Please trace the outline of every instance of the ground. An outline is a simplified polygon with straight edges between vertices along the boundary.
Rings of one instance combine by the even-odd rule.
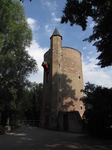
[[[55,131],[51,131],[40,128],[32,127],[27,127],[23,126],[25,127],[21,127],[14,131],[14,132],[2,135],[0,135],[0,150],[74,150],[112,150],[112,141],[110,140],[101,140],[97,138],[92,138],[86,135],[82,134],[71,133]]]

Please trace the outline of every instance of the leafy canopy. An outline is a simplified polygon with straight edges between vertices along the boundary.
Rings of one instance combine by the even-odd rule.
[[[38,84],[34,82],[35,83],[30,83],[25,89],[23,99],[21,106],[21,112],[19,113],[22,113],[22,118],[23,116],[28,120],[39,120],[41,116],[42,105],[43,91],[43,85],[40,83]]]
[[[99,65],[102,67],[111,66],[112,64],[112,16],[112,1],[110,0],[71,0],[67,0],[66,6],[65,7],[63,11],[63,15],[62,18],[61,23],[66,23],[69,21],[72,27],[73,24],[80,25],[82,28],[82,30],[86,30],[87,25],[88,17],[92,17],[92,18],[95,23],[94,27],[93,28],[93,34],[89,36],[90,37],[85,40],[88,40],[90,42],[94,41],[94,44],[92,45],[96,46],[98,52],[100,52],[100,53],[97,59],[99,59],[98,65]]]
[[[83,103],[84,102],[86,110],[85,110],[84,114],[84,118],[88,128],[89,132],[97,135],[99,134],[103,134],[107,129],[111,127],[112,123],[112,99],[111,101],[112,95],[112,88],[109,89],[104,87],[99,86],[95,86],[95,85],[88,82],[85,87],[84,91],[85,95],[82,99]]]
[[[17,110],[21,99],[24,88],[28,82],[27,78],[30,73],[37,71],[37,65],[35,60],[30,56],[26,50],[25,50],[27,46],[30,46],[32,38],[32,33],[30,28],[27,22],[24,14],[24,10],[22,6],[19,1],[15,0],[11,1],[7,0],[1,0],[0,3],[0,108],[2,111],[7,110],[5,111],[12,110]]]

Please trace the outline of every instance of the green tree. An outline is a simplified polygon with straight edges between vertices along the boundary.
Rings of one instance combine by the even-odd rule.
[[[9,0],[1,0],[0,3],[0,86],[0,104],[3,111],[2,112],[2,116],[4,125],[6,121],[6,117],[11,116],[12,112],[14,115],[14,111],[18,110],[18,106],[20,102],[21,96],[22,98],[24,88],[28,82],[27,78],[30,73],[37,71],[37,66],[36,62],[28,53],[25,49],[28,46],[30,46],[32,38],[32,33],[25,18],[24,11],[23,7],[22,6],[19,1],[14,0],[10,2]]]
[[[22,117],[24,116],[25,119],[26,117],[26,120],[40,120],[41,114],[42,105],[43,93],[43,86],[40,82],[40,84],[38,84],[34,82],[35,83],[30,83],[30,85],[25,88],[23,99],[21,106],[22,110],[21,109],[22,115]],[[22,118],[20,118],[22,119],[24,118]]]
[[[88,128],[89,132],[96,135],[101,135],[106,133],[107,129],[109,129],[112,125],[112,93],[112,88],[110,89],[103,87],[99,86],[95,86],[94,84],[87,83],[84,91],[85,95],[83,99],[81,100],[84,102],[86,110],[85,109],[84,118]]]
[[[69,21],[72,27],[73,24],[80,25],[82,28],[82,30],[85,30],[87,26],[88,17],[92,17],[92,18],[95,23],[94,27],[93,28],[93,34],[89,36],[90,37],[84,40],[88,40],[90,42],[94,41],[94,44],[92,45],[96,46],[98,52],[100,52],[100,53],[97,59],[99,59],[99,61],[98,65],[101,65],[101,67],[111,66],[112,64],[112,16],[111,18],[112,10],[112,1],[110,0],[88,0],[67,0],[67,2],[63,12],[64,15],[62,17],[61,23],[66,23]]]

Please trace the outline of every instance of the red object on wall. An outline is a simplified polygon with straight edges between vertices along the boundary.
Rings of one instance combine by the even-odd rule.
[[[48,70],[48,64],[45,64],[45,65]]]
[[[47,72],[49,71],[49,67],[47,63],[48,62],[43,62],[42,65],[46,73]]]

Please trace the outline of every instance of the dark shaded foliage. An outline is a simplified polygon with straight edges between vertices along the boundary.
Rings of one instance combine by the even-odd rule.
[[[111,130],[112,124],[112,88],[109,89],[104,87],[99,86],[95,86],[94,84],[87,83],[84,91],[85,95],[83,99],[81,100],[84,102],[85,106],[86,109],[83,117],[84,117],[85,122],[87,126],[87,128],[91,134],[96,135],[102,136],[103,135],[108,135],[108,130]]]
[[[90,0],[67,0],[66,6],[65,7],[63,11],[63,15],[62,18],[61,23],[66,23],[69,21],[72,27],[73,24],[80,25],[82,28],[82,30],[86,30],[87,25],[88,17],[92,17],[92,18],[95,23],[94,27],[93,28],[93,34],[89,36],[90,37],[84,40],[88,40],[90,42],[94,41],[94,44],[92,45],[96,46],[98,52],[100,52],[100,53],[97,59],[99,59],[98,65],[99,65],[102,67],[111,66],[112,64],[112,16],[111,18],[112,12],[112,1],[110,0]]]
[[[40,84],[38,84],[34,82],[35,83],[30,83],[30,85],[25,88],[27,89],[25,89],[23,98],[21,106],[22,109],[21,110],[22,114],[21,112],[21,119],[30,120],[40,120],[41,114],[42,105],[43,95],[43,86],[40,82]]]

